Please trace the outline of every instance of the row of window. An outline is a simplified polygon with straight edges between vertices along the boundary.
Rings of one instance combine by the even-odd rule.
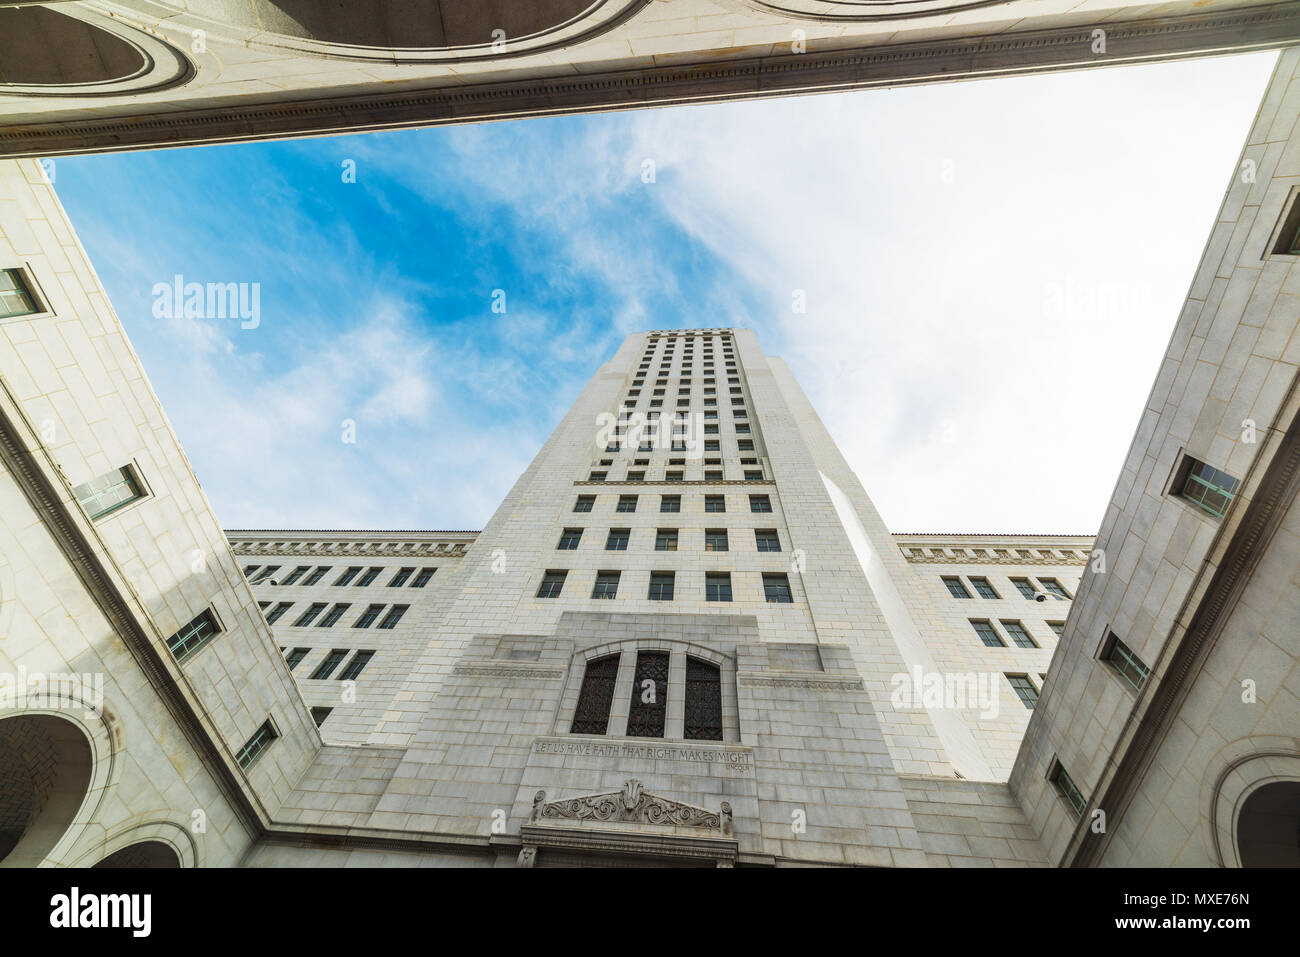
[[[720,494],[709,494],[704,496],[704,512],[709,513],[725,513],[727,496]],[[753,513],[771,513],[773,510],[769,494],[748,495],[750,510]],[[659,495],[659,512],[664,513],[677,513],[681,511],[681,495]],[[626,513],[636,513],[640,495],[619,495],[615,512]],[[573,509],[574,513],[588,513],[593,511],[597,496],[593,494],[578,495]]]
[[[349,655],[349,649],[333,649],[309,677],[315,680],[327,680]],[[355,680],[375,654],[374,650],[358,650],[338,676],[340,681]],[[305,647],[295,647],[286,656],[286,663],[291,672],[309,655],[312,649]]]
[[[1036,648],[1040,647],[1022,623],[1016,620],[1000,620],[999,624],[1015,646],[1022,648]],[[1007,643],[990,620],[970,620],[970,623],[984,645],[990,647],[1006,647]],[[1064,623],[1049,623],[1059,637]]]
[[[788,576],[783,573],[761,573],[765,599],[768,603],[792,603],[792,596]],[[733,600],[731,572],[707,572],[705,576],[705,601],[728,602]],[[671,571],[650,572],[647,600],[670,601],[675,599],[676,573]],[[592,599],[613,599],[617,597],[621,578],[621,570],[597,571],[591,595]],[[547,569],[535,597],[548,599],[560,597],[567,579],[568,569]]]
[[[318,584],[334,566],[298,566],[279,580],[271,578],[283,566],[277,565],[262,566],[248,565],[242,571],[254,586],[267,581],[282,586],[301,584],[306,586]],[[339,578],[332,582],[334,586],[366,587],[373,583],[385,569],[381,566],[366,568],[358,565],[346,568]],[[436,567],[425,567],[418,570],[414,567],[401,567],[387,583],[387,587],[401,587],[409,583],[409,587],[424,588],[436,571]]]
[[[632,680],[626,735],[634,737],[665,737],[667,705],[680,692],[669,684],[670,654],[663,651],[638,651]],[[681,693],[684,717],[683,734],[686,739],[723,740],[720,668],[709,662],[687,655],[685,685]],[[602,735],[607,733],[616,689],[621,655],[614,654],[587,662],[570,733]]]
[[[730,551],[728,529],[704,529],[704,551]],[[773,529],[755,529],[754,533],[757,552],[782,552],[777,531]],[[657,528],[654,547],[656,551],[677,551],[679,543],[679,528]],[[608,533],[605,544],[605,550],[627,550],[632,532],[631,528],[611,528]],[[564,528],[557,545],[557,550],[578,550],[585,528]]]
[[[720,482],[728,480],[725,469],[710,469],[706,467],[702,474],[702,480],[708,482]],[[633,482],[648,481],[658,481],[654,478],[647,478],[647,470],[629,469],[626,474],[625,481]],[[666,469],[663,474],[663,482],[684,482],[684,470]],[[761,468],[743,470],[743,481],[764,481],[765,475]],[[608,471],[595,470],[590,473],[589,481],[608,481]]]
[[[351,603],[336,603],[321,617],[329,605],[324,602],[311,604],[292,624],[296,627],[307,627],[315,623],[316,627],[331,627],[338,622],[351,607]],[[378,620],[385,609],[385,604],[369,604],[352,626],[356,628],[368,628]],[[378,623],[380,629],[394,629],[410,605],[394,604]],[[273,625],[293,607],[294,602],[279,602],[266,615],[267,623]],[[265,613],[271,602],[258,602]]]
[[[1056,578],[1040,578],[1036,580],[1044,591],[1040,592],[1031,579],[1026,577],[1012,577],[1008,579],[1025,599],[1035,600],[1045,595],[1050,595],[1058,600],[1072,600],[1072,597]],[[959,599],[971,599],[972,595],[960,576],[942,576],[942,581],[952,596]],[[1001,597],[986,577],[969,576],[970,585],[982,599],[997,599]]]

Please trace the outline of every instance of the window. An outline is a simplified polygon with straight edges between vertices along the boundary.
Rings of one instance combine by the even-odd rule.
[[[362,571],[361,567],[348,567],[342,575],[338,578],[334,584],[336,586],[346,586],[354,579],[356,575]]]
[[[606,734],[609,716],[612,705],[619,664],[620,655],[612,655],[587,662],[570,733],[581,734]]]
[[[978,577],[972,576],[970,579],[971,584],[982,599],[999,599],[1000,597],[985,577]]]
[[[288,669],[291,671],[306,658],[310,652],[310,648],[296,647],[289,654],[286,659]]]
[[[1060,763],[1056,761],[1053,766],[1049,779],[1077,816],[1081,815],[1087,806],[1087,800]]]
[[[593,508],[595,497],[594,495],[579,495],[572,510],[575,512],[591,512]]]
[[[727,531],[726,529],[705,529],[705,551],[712,551],[721,552],[729,550]]]
[[[309,607],[294,623],[294,627],[304,627],[310,625],[320,614],[327,607],[327,603],[313,603]]]
[[[665,481],[672,482],[680,482],[683,478],[683,473],[680,471],[667,471],[665,477]]]
[[[670,529],[661,528],[657,530],[655,546],[655,551],[676,551],[678,547],[678,530],[674,528]]]
[[[783,573],[764,573],[762,577],[766,601],[770,603],[792,603],[792,596],[787,575]]]
[[[721,495],[705,495],[705,506],[704,511],[707,513],[722,513],[726,511],[725,504],[725,496]]]
[[[1225,514],[1239,484],[1237,479],[1209,465],[1186,455],[1184,462],[1180,467],[1179,477],[1175,484],[1176,494],[1214,516],[1221,517]]]
[[[278,736],[271,721],[267,719],[257,730],[254,734],[237,754],[237,762],[242,769],[246,770],[268,749],[270,745]]]
[[[216,620],[211,611],[206,609],[166,640],[167,646],[177,660],[182,660],[204,645],[220,632]]]
[[[310,709],[311,716],[316,726],[321,727],[333,709],[329,707],[321,707],[317,706]]]
[[[555,571],[549,570],[545,573],[537,594],[537,598],[554,598],[560,595],[568,571],[560,570]]]
[[[751,512],[758,513],[770,513],[773,511],[769,496],[765,495],[749,495]]]
[[[723,740],[720,668],[709,663],[687,655],[684,718],[684,737],[690,740]]]
[[[603,471],[592,471],[589,476],[589,481],[596,482],[602,482],[606,480],[607,473]]]
[[[1056,635],[1058,638],[1062,637],[1065,625],[1065,622],[1061,621],[1048,621],[1047,624]]]
[[[622,513],[636,512],[637,500],[637,496],[633,495],[621,495],[617,504],[616,511]]]
[[[648,599],[658,601],[672,601],[674,596],[675,572],[651,572]]]
[[[946,576],[941,579],[953,598],[968,599],[972,597],[959,577],[951,576]]]
[[[664,733],[668,687],[669,653],[652,651],[638,651],[627,730],[628,736],[645,737],[663,737]]]
[[[754,446],[753,441],[748,439],[741,440],[738,440],[738,447],[739,451],[754,451]]]
[[[310,570],[310,566],[299,566],[294,569],[280,584],[285,586],[294,584]]]
[[[357,651],[346,667],[340,675],[338,680],[354,680],[358,677],[369,661],[374,656],[375,652],[371,650]]]
[[[595,599],[616,599],[620,576],[620,572],[614,571],[602,571],[597,574],[591,597]]]
[[[660,509],[661,513],[665,513],[669,512],[674,513],[680,512],[681,508],[681,495],[665,495],[661,497]]]
[[[367,570],[356,583],[357,587],[364,587],[368,586],[375,581],[378,576],[382,571],[382,567],[372,567]]]
[[[329,570],[331,566],[317,567],[302,583],[306,586],[314,585],[320,582]]]
[[[253,581],[252,584],[256,585],[270,578],[281,566],[277,565],[272,565],[264,568]]]
[[[1017,647],[1026,648],[1035,648],[1039,647],[1024,627],[1022,622],[1002,620],[1001,625]]]
[[[627,474],[627,481],[645,481],[645,471],[629,471]],[[635,511],[635,498],[633,501],[633,506],[632,511]]]
[[[271,612],[266,615],[266,620],[268,624],[273,624],[279,620],[292,606],[292,602],[280,602],[273,608]]]
[[[1038,593],[1028,578],[1013,578],[1009,579],[1025,599],[1033,600]]]
[[[1043,589],[1058,600],[1071,600],[1071,597],[1058,580],[1051,578],[1039,578],[1038,580]]]
[[[763,479],[763,474],[761,470],[746,470],[744,476],[747,481],[757,481]]]
[[[405,567],[400,569],[388,584],[388,587],[399,587],[403,586],[415,571],[415,567]]]
[[[79,502],[91,520],[99,519],[144,496],[131,466],[126,466],[77,486],[73,490]]]
[[[378,626],[379,628],[391,630],[398,624],[405,612],[410,607],[407,605],[394,605],[388,612]]]
[[[383,604],[370,604],[353,625],[354,628],[368,628],[375,622],[384,607]]]
[[[421,588],[425,587],[436,571],[436,567],[432,568],[422,568],[413,581],[410,587],[417,588]]]
[[[712,482],[719,482],[723,480],[723,472],[719,470],[709,470],[704,473],[704,480]]]
[[[705,440],[705,452],[713,452],[720,451],[720,442],[717,440]]]
[[[729,573],[706,573],[706,601],[728,602],[732,600],[731,580]]]
[[[1033,710],[1039,697],[1037,690],[1027,675],[1019,675],[1007,674],[1005,676],[1015,692],[1027,709]]]
[[[985,646],[992,647],[1005,647],[1005,643],[998,634],[989,621],[983,620],[971,620],[971,624]]]
[[[755,532],[757,551],[762,552],[780,552],[781,548],[778,533],[774,530],[768,530],[756,529]]]
[[[319,623],[318,627],[330,627],[337,623],[350,606],[350,603],[337,603],[330,611]]]
[[[348,649],[333,649],[325,659],[310,676],[312,679],[321,680],[328,679],[348,655]]]
[[[736,423],[735,428],[736,433],[741,434],[750,434],[750,426],[746,423]]]
[[[1150,673],[1148,668],[1140,658],[1111,632],[1102,651],[1101,659],[1107,662],[1134,690],[1141,690]]]
[[[250,578],[259,566],[255,565],[244,566],[243,573],[246,579]]]
[[[612,529],[609,531],[605,548],[607,550],[626,550],[630,539],[630,529],[624,528],[620,529]]]
[[[577,550],[579,546],[580,541],[583,531],[581,528],[565,528],[557,545],[557,550]]]
[[[0,319],[4,319],[35,314],[41,311],[38,307],[21,271],[17,269],[0,269]]]

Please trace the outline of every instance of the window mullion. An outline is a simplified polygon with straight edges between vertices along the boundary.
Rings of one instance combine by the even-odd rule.
[[[633,650],[621,654],[608,727],[608,735],[624,738],[627,734],[631,697],[636,665],[637,653]]]
[[[670,650],[668,690],[669,691],[665,721],[665,739],[680,740],[684,739],[684,722],[685,708],[684,699],[686,683],[686,655],[684,650],[674,648]]]

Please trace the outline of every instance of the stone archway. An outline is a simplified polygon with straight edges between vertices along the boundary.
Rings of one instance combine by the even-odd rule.
[[[169,845],[161,841],[153,840],[146,840],[127,846],[109,855],[92,866],[96,868],[179,868],[183,865],[175,850]]]
[[[40,865],[74,824],[91,790],[94,748],[84,732],[72,721],[50,714],[25,714],[0,719],[0,867],[30,867]]]
[[[1237,848],[1242,867],[1300,867],[1300,781],[1275,781],[1253,790],[1241,805],[1237,818]]]

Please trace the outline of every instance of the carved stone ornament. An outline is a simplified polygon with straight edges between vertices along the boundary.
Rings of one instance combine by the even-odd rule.
[[[534,797],[532,823],[569,820],[607,822],[626,822],[679,827],[698,827],[719,830],[724,836],[731,836],[733,828],[731,804],[722,802],[718,813],[658,796],[644,790],[638,780],[634,778],[626,781],[621,791],[585,796],[547,803],[544,791],[538,791]]]

